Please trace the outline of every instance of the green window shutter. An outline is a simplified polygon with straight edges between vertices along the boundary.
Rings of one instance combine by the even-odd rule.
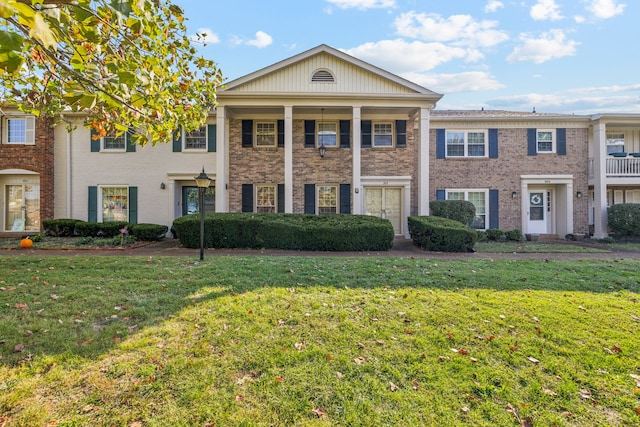
[[[446,129],[436,129],[436,159],[442,159],[446,158]]]
[[[489,129],[488,133],[489,141],[489,158],[498,158],[498,129]]]
[[[315,120],[304,120],[304,146],[307,148],[315,148]]]
[[[91,137],[90,138],[90,151],[93,152],[98,152],[100,151],[101,139],[96,131],[92,128],[91,127],[90,133]]]
[[[172,135],[172,148],[173,152],[181,152],[182,150],[182,135],[181,128],[180,128],[176,130],[175,130]]]
[[[304,213],[309,214],[316,214],[316,195],[315,184],[304,184]]]
[[[340,184],[340,214],[351,214],[351,184]]]
[[[340,136],[340,148],[349,148],[351,140],[351,120],[339,120]]]
[[[407,145],[407,120],[396,120],[395,125],[396,123],[396,148],[405,148]]]
[[[254,212],[253,201],[254,203],[254,195],[253,184],[242,184],[242,212]]]
[[[207,151],[210,152],[216,152],[217,150],[217,126],[215,125],[208,125],[207,128]]]
[[[97,222],[97,186],[88,186],[88,222]]]
[[[129,188],[128,200],[129,208],[129,223],[133,224],[137,224],[138,220],[138,188],[134,186],[130,187]]]
[[[566,128],[559,128],[556,130],[557,144],[557,154],[560,155],[566,155],[567,153],[566,142]]]
[[[280,213],[284,213],[285,209],[285,189],[284,184],[278,184],[277,187],[277,212]]]
[[[242,148],[253,148],[253,120],[242,120]]]
[[[499,229],[499,190],[495,189],[489,189],[489,228],[494,229]]]
[[[537,130],[534,128],[530,128],[528,129],[527,130],[527,138],[528,154],[529,156],[533,156],[537,155]]]
[[[136,145],[138,144],[132,143],[131,139],[131,135],[129,131],[128,130],[125,134],[125,142],[126,152],[135,152],[136,150]]]
[[[284,147],[285,143],[285,137],[284,120],[277,120],[277,143],[278,147]]]
[[[361,148],[372,148],[372,120],[361,120]]]

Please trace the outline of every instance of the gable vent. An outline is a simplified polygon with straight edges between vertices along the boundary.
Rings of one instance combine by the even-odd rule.
[[[325,83],[334,83],[335,81],[334,76],[329,71],[325,70],[317,70],[313,75],[311,80],[312,82]]]

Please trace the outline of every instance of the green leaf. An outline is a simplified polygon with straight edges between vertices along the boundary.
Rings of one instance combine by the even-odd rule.
[[[23,58],[19,55],[14,52],[4,52],[0,54],[0,69],[12,74],[18,71],[21,67],[23,62]]]
[[[0,51],[20,51],[23,45],[24,39],[22,36],[17,33],[10,31],[0,30]]]
[[[33,38],[39,39],[45,47],[50,48],[57,49],[57,42],[51,30],[48,25],[45,21],[41,12],[37,12],[34,18],[33,25],[28,35]]]
[[[96,95],[90,94],[86,94],[82,95],[78,102],[80,106],[87,109],[91,109],[95,106],[96,102]]]
[[[122,72],[118,72],[119,83],[121,84],[130,85],[135,84],[136,80],[136,77],[134,73],[127,71],[120,71]]]

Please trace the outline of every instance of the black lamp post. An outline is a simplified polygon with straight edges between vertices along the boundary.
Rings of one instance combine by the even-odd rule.
[[[195,179],[199,192],[199,200],[200,222],[200,260],[202,261],[204,258],[204,195],[205,191],[209,186],[212,180],[206,174],[203,167],[202,171],[199,176],[195,177]]]

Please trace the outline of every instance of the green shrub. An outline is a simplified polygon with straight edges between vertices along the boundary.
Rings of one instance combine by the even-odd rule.
[[[440,217],[458,221],[465,225],[470,225],[474,219],[476,214],[475,207],[472,202],[461,200],[434,200],[429,203],[430,211],[432,216]]]
[[[75,235],[75,228],[77,223],[83,222],[82,220],[63,218],[58,219],[44,220],[42,221],[45,234],[50,236],[59,237],[70,237]]]
[[[487,229],[486,232],[487,239],[490,241],[501,241],[505,233],[502,230],[498,229]]]
[[[622,236],[640,236],[640,204],[616,204],[608,208],[608,224],[611,231],[614,234]]]
[[[262,214],[248,213],[207,213],[205,219],[204,246],[218,248],[268,248],[298,250],[343,251],[388,250],[393,246],[394,234],[392,224],[387,220],[371,216],[357,215]],[[182,217],[175,220],[173,225],[182,246],[196,248],[200,247],[200,215],[196,214]]]
[[[476,230],[477,236],[477,242],[487,242],[488,240],[487,235],[485,230]]]
[[[166,234],[168,230],[168,227],[164,225],[142,223],[140,224],[131,224],[128,228],[130,232],[137,240],[142,241],[156,241],[164,239]]]
[[[76,224],[76,233],[82,237],[103,237],[107,238],[121,235],[120,234],[120,229],[129,225],[127,222],[106,222],[102,223],[88,222],[80,222]]]
[[[466,252],[472,250],[477,240],[477,232],[469,227],[462,224],[458,221],[445,218],[430,216],[413,216],[409,218],[409,231],[414,244],[426,250],[432,251],[455,252]]]
[[[507,240],[510,241],[520,242],[524,240],[524,237],[522,231],[518,229],[512,229],[514,230],[509,230],[504,233]]]

